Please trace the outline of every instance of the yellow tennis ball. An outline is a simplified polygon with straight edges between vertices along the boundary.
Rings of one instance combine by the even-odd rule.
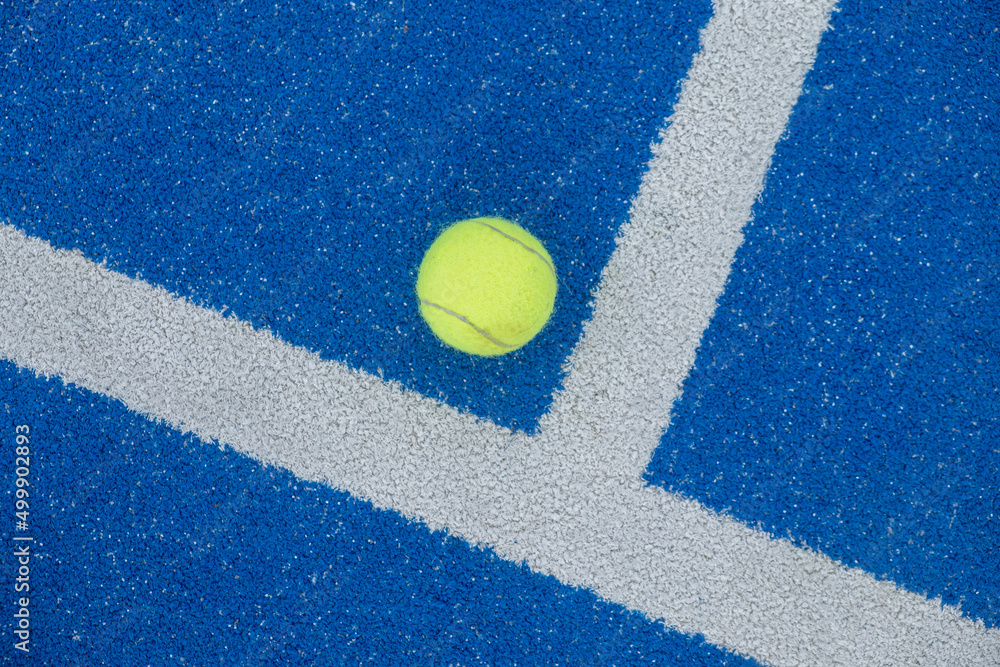
[[[420,266],[416,287],[421,314],[436,336],[449,345],[463,352],[484,356],[503,355],[524,346],[543,328],[553,309],[557,288],[557,278],[551,257],[539,241],[518,225],[499,218],[483,217],[458,222],[442,232],[427,251]]]

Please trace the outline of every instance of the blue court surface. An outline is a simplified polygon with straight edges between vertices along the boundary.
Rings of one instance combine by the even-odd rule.
[[[518,3],[261,1],[97,2],[0,4],[0,483],[1,662],[54,665],[1000,665],[1000,8],[986,0],[671,1]],[[416,271],[434,236],[456,220],[501,216],[528,228],[550,251],[560,282],[554,313],[539,337],[503,357],[471,357],[442,345],[419,316]]]

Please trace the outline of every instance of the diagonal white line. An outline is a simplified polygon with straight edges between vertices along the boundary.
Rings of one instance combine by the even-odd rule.
[[[722,646],[773,665],[895,664],[992,665],[1000,661],[999,634],[943,606],[707,511],[699,504],[642,485],[639,476],[668,421],[669,408],[692,364],[697,342],[709,319],[775,144],[812,61],[832,3],[818,2],[721,3],[704,34],[699,54],[602,284],[593,319],[571,360],[572,370],[538,437],[526,438],[284,343],[268,334],[106,269],[0,224],[0,311],[16,315],[0,319],[0,354],[23,366],[123,401],[129,408],[290,470],[301,477],[323,482],[495,550],[498,554],[577,585]]]
[[[20,365],[122,401],[131,409],[194,433],[206,441],[219,440],[261,461],[283,466],[302,478],[321,481],[474,542],[490,545],[498,554],[642,612],[669,625],[770,664],[994,665],[1000,653],[998,633],[962,618],[956,610],[912,594],[714,514],[697,504],[613,475],[595,477],[584,468],[573,469],[573,448],[607,444],[599,434],[573,429],[562,433],[566,459],[551,461],[553,435],[529,439],[510,432],[286,344],[235,319],[197,307],[158,288],[106,270],[75,253],[62,252],[7,225],[0,225],[0,309],[15,316],[0,319],[0,354]]]

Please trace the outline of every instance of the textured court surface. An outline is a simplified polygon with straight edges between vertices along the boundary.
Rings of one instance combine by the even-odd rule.
[[[511,4],[393,3],[84,3],[0,6],[0,397],[5,498],[1,660],[9,664],[596,665],[996,665],[1000,657],[1000,178],[1000,13],[988,2],[758,2],[562,3],[531,11]],[[506,358],[474,359],[442,348],[419,318],[414,294],[417,265],[436,233],[451,221],[496,214],[518,221],[546,244],[561,278],[554,317],[536,341]]]

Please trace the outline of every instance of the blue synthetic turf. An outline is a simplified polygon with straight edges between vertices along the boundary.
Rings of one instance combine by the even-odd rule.
[[[0,4],[0,218],[31,234],[270,330],[288,340],[497,422],[531,431],[544,411],[589,311],[588,303],[656,139],[712,9],[709,0],[619,5],[565,3],[536,9],[490,1],[467,11],[458,3],[101,2]],[[995,628],[1000,614],[1000,359],[1000,203],[998,199],[998,12],[990,2],[844,0],[824,38],[716,313],[646,478],[766,530],[951,604]],[[0,362],[4,470],[13,470],[12,425],[30,422],[35,430],[33,470],[45,506],[34,510],[37,654],[108,665],[199,663],[244,664],[532,664],[754,665],[622,609],[369,505],[150,422],[120,404]],[[508,215],[542,237],[560,270],[561,290],[554,319],[537,343],[505,359],[477,360],[450,353],[423,328],[412,299],[416,265],[438,229],[452,220],[483,214]],[[5,521],[0,535],[8,545],[14,524]]]
[[[1000,383],[1000,181],[998,174],[1000,106],[1000,11],[978,4],[924,0],[882,8],[876,3],[841,3],[776,156],[767,184],[690,377],[647,475],[651,482],[684,493],[750,524],[815,548],[843,562],[951,604],[994,628],[1000,621]]]

